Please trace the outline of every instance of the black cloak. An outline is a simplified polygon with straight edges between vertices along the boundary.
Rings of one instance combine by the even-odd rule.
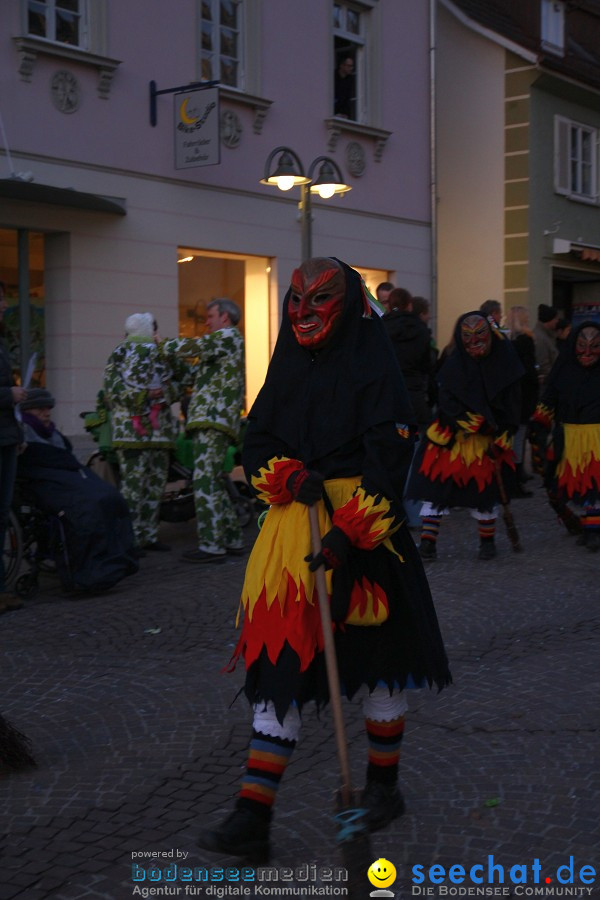
[[[595,321],[585,321],[570,333],[565,348],[555,362],[546,382],[541,399],[541,403],[555,410],[555,418],[557,422],[577,424],[592,424],[600,422],[600,362],[591,367],[584,367],[578,362],[575,352],[575,347],[578,335],[585,327],[592,327],[600,331],[600,323]]]
[[[298,460],[330,480],[359,475],[368,494],[388,498],[399,526],[391,538],[392,551],[383,543],[368,551],[353,547],[348,562],[333,572],[332,613],[336,622],[342,623],[353,587],[364,578],[378,584],[389,601],[390,618],[379,626],[343,624],[335,633],[340,679],[349,698],[365,683],[371,691],[380,683],[390,688],[436,683],[440,689],[451,681],[446,655],[422,562],[406,525],[401,503],[406,474],[412,458],[413,440],[400,438],[394,425],[415,426],[414,415],[390,341],[378,316],[370,312],[359,274],[336,259],[346,275],[346,291],[342,319],[330,343],[317,353],[298,345],[288,314],[289,290],[285,297],[281,327],[265,383],[250,412],[242,456],[249,481],[274,457]],[[292,700],[300,706],[308,700],[327,702],[328,690],[322,651],[303,662],[287,640],[273,662],[267,651],[270,623],[258,624],[257,610],[265,602],[258,599],[252,621],[246,616],[234,658],[243,655],[247,666],[245,692],[251,703],[273,700],[280,721]],[[250,557],[249,568],[270,556],[264,545],[266,524]],[[286,614],[276,616],[278,629]],[[254,651],[245,655],[250,642]]]
[[[333,258],[343,269],[346,279],[346,300],[335,338],[317,353],[299,346],[287,312],[291,287],[284,298],[281,327],[263,387],[249,413],[249,419],[258,430],[279,438],[286,445],[296,449],[298,456],[307,466],[362,435],[371,427],[386,422],[414,426],[416,422],[411,403],[385,327],[376,313],[366,318],[365,296],[359,274],[344,263]]]
[[[467,410],[482,415],[492,430],[516,429],[520,421],[520,390],[515,389],[515,383],[519,382],[524,373],[524,369],[510,340],[497,329],[492,328],[492,338],[490,354],[476,361],[467,352],[461,338],[461,327],[464,320],[471,316],[483,317],[480,311],[471,311],[460,316],[454,329],[454,349],[442,366],[437,377],[439,388],[439,411],[453,421]]]

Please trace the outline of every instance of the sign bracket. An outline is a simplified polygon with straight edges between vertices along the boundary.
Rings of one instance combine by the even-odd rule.
[[[156,83],[153,79],[149,83],[150,107],[150,123],[153,128],[157,123],[157,114],[156,97],[163,94],[170,93],[184,92],[191,90],[200,90],[214,87],[221,83],[217,80],[211,81],[193,82],[186,85],[165,89],[157,90]]]

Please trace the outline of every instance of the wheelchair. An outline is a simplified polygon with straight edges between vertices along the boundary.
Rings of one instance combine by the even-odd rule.
[[[4,555],[5,579],[7,587],[14,590],[18,596],[26,598],[31,596],[37,591],[40,574],[46,574],[56,576],[64,593],[71,593],[75,588],[70,568],[68,549],[61,514],[56,515],[44,513],[28,502],[18,485],[10,512],[3,551]],[[26,570],[22,571],[25,564]]]

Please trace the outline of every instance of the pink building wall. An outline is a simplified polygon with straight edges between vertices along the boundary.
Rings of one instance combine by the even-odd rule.
[[[98,68],[70,59],[39,53],[29,82],[19,76],[19,55],[15,39],[22,35],[19,0],[4,0],[0,28],[0,104],[15,171],[32,171],[36,183],[126,199],[127,216],[122,217],[0,197],[0,230],[25,229],[46,234],[45,283],[47,383],[60,399],[63,430],[70,433],[82,428],[78,413],[93,403],[107,356],[121,335],[125,318],[133,311],[153,310],[165,336],[179,330],[177,247],[263,258],[269,272],[262,312],[267,314],[271,347],[277,333],[281,300],[300,254],[299,189],[285,193],[259,184],[269,152],[281,144],[293,147],[307,169],[312,160],[324,154],[335,159],[353,190],[342,197],[313,201],[313,254],[336,256],[360,268],[376,271],[418,294],[430,297],[431,269],[429,130],[429,4],[412,0],[369,0],[372,18],[380,22],[378,42],[372,47],[380,62],[380,89],[371,125],[390,134],[378,161],[376,138],[364,132],[343,130],[335,147],[328,149],[333,87],[333,41],[328,0],[249,0],[260,12],[256,53],[261,74],[250,92],[272,102],[257,134],[253,108],[222,96],[220,108],[235,111],[243,128],[237,148],[222,146],[219,166],[176,170],[174,164],[173,94],[157,97],[157,128],[150,125],[149,82],[154,79],[159,90],[195,82],[197,0],[104,0],[109,28],[105,56],[118,61],[107,100],[98,95]],[[54,106],[50,92],[51,77],[62,68],[74,74],[81,85],[81,103],[76,111],[66,115]],[[363,147],[366,166],[363,176],[352,177],[346,163],[346,147],[352,140]],[[9,163],[0,147],[0,179],[9,177]]]
[[[331,114],[332,44],[330,29],[330,4],[321,0],[267,0],[262,5],[261,46],[261,95],[272,101],[260,135],[252,133],[253,111],[223,100],[221,106],[235,108],[245,127],[240,147],[232,151],[223,146],[220,166],[176,171],[173,166],[172,94],[157,97],[158,126],[149,126],[149,80],[156,80],[158,89],[184,85],[194,80],[196,6],[194,0],[177,0],[176,5],[157,0],[108,1],[108,56],[122,61],[116,70],[108,99],[100,99],[97,90],[98,76],[94,67],[39,54],[30,84],[18,75],[18,52],[11,38],[21,33],[18,0],[4,0],[0,58],[1,110],[13,156],[22,153],[140,172],[146,174],[258,192],[266,190],[258,184],[268,152],[280,143],[292,146],[306,166],[318,155],[329,154],[343,166],[343,148],[351,136],[343,135],[335,151],[327,151],[327,131],[324,121]],[[392,132],[379,163],[373,160],[373,141],[357,138],[366,148],[367,172],[360,178],[351,179],[353,190],[344,200],[345,207],[369,213],[429,221],[429,150],[428,5],[410,0],[381,0],[382,30],[381,43],[382,79],[380,127]],[[67,116],[49,102],[48,78],[59,68],[69,68],[81,81],[82,101],[78,111]]]

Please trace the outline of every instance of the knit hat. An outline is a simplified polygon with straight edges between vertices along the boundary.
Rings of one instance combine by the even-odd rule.
[[[19,407],[21,411],[33,409],[52,408],[55,406],[55,399],[48,390],[41,388],[33,388],[27,390],[27,398],[19,403]]]
[[[557,315],[557,311],[554,307],[543,304],[538,304],[538,317],[539,321],[543,323],[547,323],[553,320]]]
[[[131,314],[125,321],[125,331],[128,336],[133,337],[152,338],[154,333],[154,317],[150,312]]]

